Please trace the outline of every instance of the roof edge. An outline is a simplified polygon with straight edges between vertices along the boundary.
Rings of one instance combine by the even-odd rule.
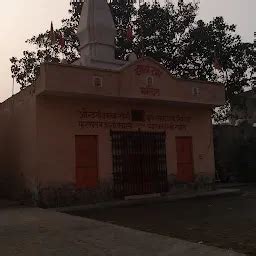
[[[137,63],[139,63],[145,60],[148,60],[152,62],[160,67],[166,71],[172,79],[179,81],[188,81],[198,83],[209,84],[223,87],[225,85],[222,83],[209,81],[205,81],[196,79],[192,79],[180,78],[176,77],[170,73],[170,71],[163,65],[157,61],[153,58],[148,56],[144,56],[144,57],[138,59],[132,62],[131,62],[124,66],[120,68],[120,71],[123,71],[128,68]]]

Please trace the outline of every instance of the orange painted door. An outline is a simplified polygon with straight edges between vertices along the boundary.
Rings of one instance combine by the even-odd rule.
[[[177,162],[177,180],[180,182],[188,183],[189,182],[193,182],[194,178],[193,169],[194,169],[193,158],[193,151],[192,138],[190,137],[176,137],[176,142]]]
[[[76,156],[76,184],[78,188],[93,188],[97,187],[98,183],[98,147],[97,136],[89,136],[85,135],[87,136],[76,136],[75,138]]]

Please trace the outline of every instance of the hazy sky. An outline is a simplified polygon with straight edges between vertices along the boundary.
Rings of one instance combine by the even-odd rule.
[[[1,5],[0,26],[0,81],[0,102],[4,100],[10,96],[12,83],[9,58],[13,56],[21,56],[22,52],[26,47],[25,40],[38,33],[43,32],[50,27],[50,22],[53,21],[56,28],[60,23],[62,18],[66,17],[69,6],[69,0],[11,0],[7,1],[2,1]],[[253,32],[256,31],[256,19],[255,15],[256,7],[256,0],[201,0],[200,9],[200,17],[207,21],[213,18],[212,17],[221,15],[230,23],[238,24],[238,33],[242,35],[244,41],[253,41]],[[16,85],[16,91],[20,88]]]

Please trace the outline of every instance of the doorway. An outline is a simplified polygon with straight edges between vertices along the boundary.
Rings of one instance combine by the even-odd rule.
[[[194,171],[193,154],[193,150],[192,137],[176,137],[176,142],[177,162],[177,181],[180,182],[185,183],[189,183],[194,181]]]
[[[76,162],[76,184],[77,188],[93,188],[97,187],[98,183],[98,140],[97,136],[85,135],[87,136],[76,136],[75,139]]]
[[[139,132],[111,132],[112,140],[113,164],[114,193],[117,197],[121,197],[146,194],[167,192],[168,188],[166,157],[166,145],[165,143],[166,137],[165,133]]]

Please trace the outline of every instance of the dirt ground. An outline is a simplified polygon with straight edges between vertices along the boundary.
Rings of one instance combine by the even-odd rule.
[[[94,210],[83,212],[77,212],[71,214],[75,215],[82,216],[144,231],[187,240],[195,242],[227,249],[231,248],[236,251],[244,253],[248,255],[256,255],[256,186],[243,188],[243,193],[239,196],[230,196],[198,199],[184,200],[173,202],[142,206],[115,208],[100,210]]]

